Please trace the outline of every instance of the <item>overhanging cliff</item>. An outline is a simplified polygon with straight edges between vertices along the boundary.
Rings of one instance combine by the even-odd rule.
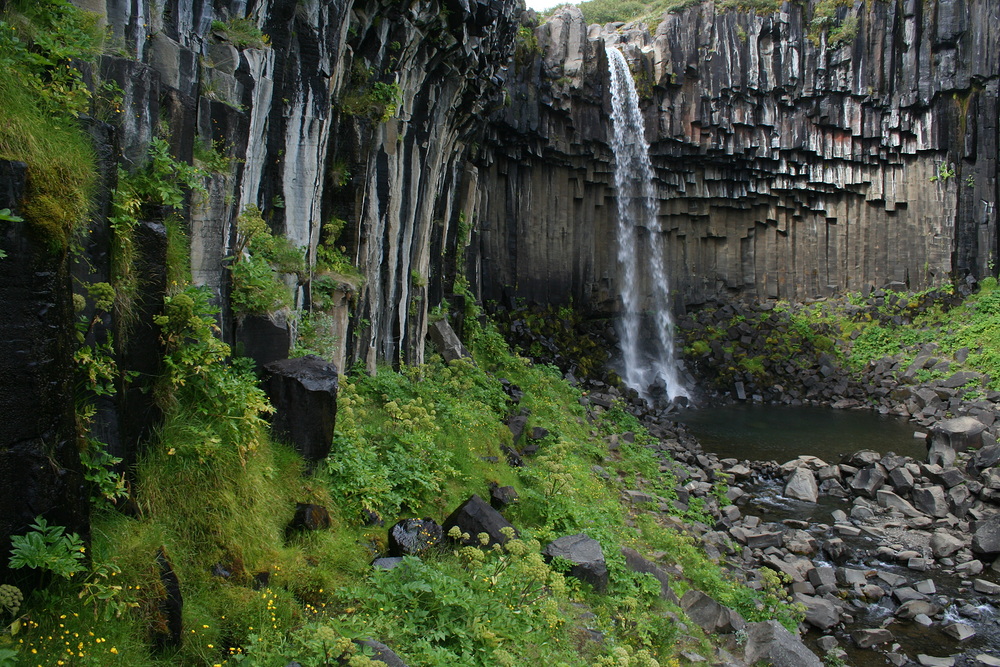
[[[798,299],[896,282],[916,290],[967,273],[984,276],[996,256],[997,144],[1000,35],[989,28],[1000,20],[996,3],[975,0],[879,1],[841,7],[826,21],[816,19],[822,3],[786,3],[774,14],[722,11],[709,2],[666,16],[653,35],[639,25],[586,26],[576,8],[564,8],[535,30],[539,53],[518,63],[516,80],[508,88],[512,106],[491,125],[481,199],[482,292],[489,299],[520,297],[544,302],[572,300],[594,312],[615,312],[618,307],[608,119],[610,115],[604,43],[618,43],[630,61],[641,92],[660,199],[660,230],[651,231],[651,242],[663,243],[679,302],[698,303],[719,295]]]

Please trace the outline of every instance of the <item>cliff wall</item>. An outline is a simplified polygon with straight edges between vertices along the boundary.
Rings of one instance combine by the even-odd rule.
[[[631,62],[643,103],[660,201],[660,228],[649,235],[664,246],[678,300],[692,305],[719,295],[798,299],[895,282],[916,290],[966,273],[986,275],[996,256],[998,81],[1000,77],[1000,34],[989,28],[1000,20],[1000,7],[986,0],[878,1],[842,7],[823,20],[821,3],[784,3],[776,13],[720,12],[711,1],[667,16],[653,34],[637,25],[586,26],[578,9],[565,8],[534,30],[539,52],[519,62],[508,90],[512,105],[491,126],[481,197],[482,290],[489,299],[520,297],[543,302],[572,300],[600,313],[618,309],[614,249],[613,160],[608,147],[609,92],[604,44],[617,44]]]

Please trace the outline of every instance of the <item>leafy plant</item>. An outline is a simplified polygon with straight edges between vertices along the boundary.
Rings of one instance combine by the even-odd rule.
[[[235,17],[225,22],[217,20],[212,22],[212,31],[220,38],[241,49],[251,48],[258,49],[270,47],[270,39],[268,35],[264,34],[256,23],[251,18]]]
[[[86,569],[84,564],[85,548],[82,540],[77,533],[66,533],[63,526],[51,525],[39,514],[31,526],[32,531],[22,535],[11,536],[12,547],[9,565],[12,569],[28,568],[44,571],[68,579]]]
[[[236,312],[242,314],[264,314],[292,307],[293,294],[281,277],[280,272],[290,273],[304,271],[304,258],[301,250],[294,247],[284,237],[274,237],[256,206],[250,206],[237,218],[236,242],[230,270],[232,281],[231,301]]]
[[[318,311],[302,313],[298,323],[298,335],[291,356],[296,357],[314,354],[327,360],[332,360],[338,346],[339,341],[332,331],[334,323],[331,315]]]

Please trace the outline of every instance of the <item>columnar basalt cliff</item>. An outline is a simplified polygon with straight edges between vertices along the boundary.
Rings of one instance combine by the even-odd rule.
[[[997,143],[1000,35],[989,28],[999,19],[996,3],[974,0],[927,3],[896,0],[853,4],[825,22],[816,18],[819,3],[786,3],[774,14],[723,12],[709,2],[666,16],[653,35],[638,25],[586,26],[578,10],[566,7],[534,31],[541,52],[518,62],[516,81],[510,85],[511,108],[491,127],[489,165],[482,178],[483,290],[490,299],[517,296],[545,302],[573,300],[599,313],[618,309],[608,144],[605,42],[617,43],[624,51],[645,94],[647,130],[658,178],[662,239],[679,299],[691,305],[723,294],[763,298],[808,298],[873,284],[904,283],[915,290],[966,273],[983,276],[996,256]]]

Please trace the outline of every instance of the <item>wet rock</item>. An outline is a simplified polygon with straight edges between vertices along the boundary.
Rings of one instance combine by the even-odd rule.
[[[858,647],[867,649],[877,645],[893,641],[893,635],[889,630],[882,628],[875,629],[864,629],[855,631],[851,633],[851,638]]]
[[[911,504],[894,493],[880,488],[877,492],[877,501],[880,507],[899,510],[903,515],[911,518],[916,517],[924,516],[924,514],[915,508]]]
[[[784,490],[784,495],[788,497],[809,502],[817,502],[819,491],[814,473],[810,470],[804,467],[798,467],[793,471],[786,484]]]
[[[959,641],[964,641],[977,635],[973,627],[965,623],[957,622],[944,626],[941,631]]]
[[[419,555],[441,545],[444,537],[444,532],[441,526],[431,519],[412,518],[399,521],[388,532],[388,552],[390,556]]]
[[[822,667],[823,663],[814,653],[807,648],[797,636],[792,634],[777,621],[771,620],[748,625],[744,654],[746,663],[753,664],[760,661],[775,667]]]
[[[918,654],[917,659],[918,664],[924,667],[954,667],[955,663],[955,659],[950,657],[937,657],[924,654]]]
[[[574,564],[569,571],[569,575],[591,584],[597,592],[603,593],[607,589],[608,579],[608,571],[600,543],[584,534],[576,534],[558,538],[545,547],[542,553],[547,562],[556,557],[561,557]]]
[[[268,395],[276,410],[272,418],[272,428],[277,437],[291,443],[307,461],[314,462],[322,460],[329,454],[335,425],[338,382],[338,373],[335,366],[314,355],[308,355],[300,358],[275,361],[265,366],[268,376],[266,385]]]
[[[689,618],[707,633],[712,634],[718,633],[727,634],[739,631],[746,627],[746,622],[739,613],[720,604],[704,593],[695,589],[689,589],[681,599],[680,606],[687,614]]]
[[[895,612],[895,616],[900,619],[909,620],[915,619],[918,615],[924,615],[930,617],[936,614],[940,611],[940,607],[930,601],[923,599],[910,599],[899,606]]]
[[[452,512],[444,522],[442,526],[443,532],[447,534],[453,527],[457,527],[462,533],[467,533],[470,537],[462,542],[468,545],[480,545],[479,535],[485,533],[488,537],[487,546],[506,543],[509,538],[503,533],[504,529],[513,530],[516,538],[517,533],[512,524],[508,521],[497,511],[476,494],[472,494],[466,501]]]
[[[977,667],[1000,667],[1000,657],[994,656],[987,654],[977,654],[975,657]]]

